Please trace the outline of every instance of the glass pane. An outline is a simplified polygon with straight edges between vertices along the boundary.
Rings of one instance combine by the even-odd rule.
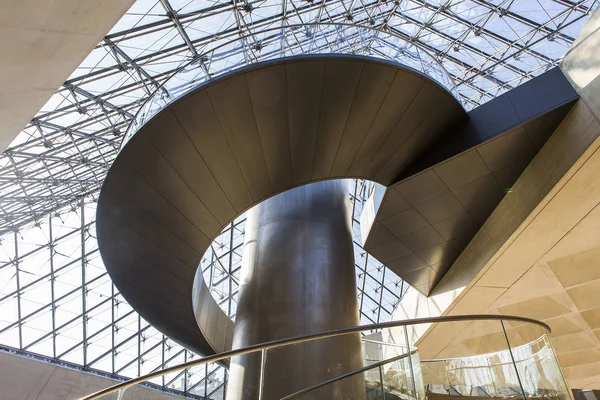
[[[362,368],[364,364],[359,332],[327,338],[267,350],[264,374],[263,399],[278,399],[292,394],[299,391],[337,378]],[[335,381],[328,385],[314,389],[311,393],[317,398],[337,398],[341,395],[351,398],[363,398],[364,388],[364,379],[361,374],[347,379]]]
[[[539,396],[572,399],[572,393],[568,388],[549,337],[546,331],[542,326],[531,323],[510,321],[504,323],[518,373],[526,396]]]
[[[500,321],[494,320],[446,322],[430,326],[423,338],[417,344],[422,359],[420,363],[423,383],[428,395],[433,394],[440,394],[462,396],[476,396],[509,397],[521,395],[519,382],[510,358],[510,355]]]

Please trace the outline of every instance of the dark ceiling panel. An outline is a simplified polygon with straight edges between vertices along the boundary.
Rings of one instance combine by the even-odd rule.
[[[317,135],[321,99],[325,70],[325,59],[311,62],[286,64],[290,145],[292,172],[292,179],[294,186],[311,180]]]
[[[213,107],[233,153],[247,184],[254,201],[269,195],[272,191],[271,184],[261,143],[246,83],[245,75],[237,75],[221,81],[217,84],[208,86],[207,92]]]
[[[286,78],[285,65],[276,65],[271,67],[251,72],[246,75],[246,80],[257,127],[273,191],[280,191],[290,186],[292,182],[290,158],[290,136],[279,134],[289,130]]]
[[[365,63],[361,77],[345,127],[335,159],[331,174],[334,175],[346,175],[372,124],[389,90],[398,70],[388,66],[377,64]]]
[[[139,137],[136,144],[138,151],[128,153],[128,160],[130,165],[141,177],[149,185],[175,209],[208,238],[215,229],[219,229],[222,225],[217,220],[209,209],[203,204],[177,172],[158,151],[156,147],[146,137]]]
[[[160,116],[156,123],[149,127],[147,136],[157,150],[167,161],[195,195],[211,212],[221,225],[225,224],[231,214],[235,211],[233,206],[207,165],[181,126],[175,119],[174,113],[169,112]],[[164,134],[167,130],[168,134]]]
[[[428,81],[421,89],[413,100],[408,108],[376,153],[364,172],[365,175],[371,175],[375,176],[386,163],[401,147],[408,139],[426,120],[436,108],[443,99],[443,92],[445,91],[436,84]]]
[[[228,141],[223,131],[209,99],[204,90],[187,97],[188,101],[175,102],[172,107],[173,112],[200,156],[218,182],[236,211],[240,212],[252,203],[252,198]],[[163,135],[167,137],[169,130],[164,130]],[[144,128],[149,130],[153,123]]]
[[[433,168],[434,171],[449,189],[454,190],[458,188],[483,177],[491,173],[479,155],[477,151],[468,151]]]
[[[415,159],[422,155],[424,151],[442,135],[446,133],[450,127],[454,127],[461,119],[461,107],[454,102],[452,98],[444,98],[435,108],[431,114],[427,115],[424,121],[419,125],[418,129],[411,134],[402,145],[385,163],[375,176],[378,181],[392,181],[396,182],[398,178]]]
[[[348,171],[348,175],[355,176],[362,175],[369,164],[411,104],[414,99],[423,87],[426,82],[418,76],[410,72],[399,70],[396,75],[376,116],[361,146]]]
[[[449,143],[446,137],[441,137],[430,149],[434,154],[426,154],[408,171],[419,171],[410,175],[388,188],[379,208],[371,229],[376,232],[374,244],[370,244],[370,233],[367,239],[364,248],[413,286],[427,295],[451,265],[512,186],[540,148],[540,142],[544,142],[560,122],[572,104],[573,99],[570,91],[563,91],[563,97],[553,96],[550,102],[544,100],[545,107],[553,103],[556,107],[544,115],[528,112],[517,113],[511,100],[516,96],[511,92],[488,103],[498,106],[494,110],[486,105],[469,113],[472,120],[464,126],[479,130],[478,137],[485,137],[484,131],[490,134],[491,138],[454,155],[455,148],[444,148],[445,153],[435,153],[442,146]],[[425,161],[429,162],[442,154],[450,156],[429,168],[419,169]],[[539,95],[544,95],[545,91],[537,88],[537,84],[530,84],[531,90]],[[544,81],[560,79],[556,74],[544,75]],[[534,119],[522,121],[522,116],[535,115]],[[457,135],[457,131],[450,129],[447,134],[451,137]],[[382,235],[382,227],[390,235]],[[413,253],[406,255],[406,247]],[[509,127],[503,133],[497,130]],[[531,102],[531,91],[527,95]]]
[[[418,205],[423,203],[447,192],[448,189],[439,177],[433,170],[424,171],[424,172],[393,186],[398,192],[404,196],[412,206]]]
[[[364,63],[359,63],[346,60],[328,60],[326,64],[323,92],[321,98],[321,104],[315,153],[313,161],[312,179],[322,179],[330,176],[335,157],[339,147],[340,143],[358,87],[362,74]],[[363,109],[355,111],[362,116]]]
[[[578,98],[576,93],[560,70],[556,67],[512,90],[468,112],[469,118],[448,131],[436,141],[398,177],[399,181],[420,172],[488,140],[518,127],[533,124],[530,134],[536,150],[540,148]]]

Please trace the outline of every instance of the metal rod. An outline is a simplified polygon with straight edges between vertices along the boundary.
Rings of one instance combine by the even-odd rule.
[[[14,252],[15,256],[14,259],[17,295],[18,334],[19,340],[19,349],[23,349],[22,327],[23,321],[22,317],[21,298],[20,272],[20,264],[18,248],[18,234],[16,230],[14,233]]]
[[[411,373],[412,380],[413,394],[414,398],[417,399],[417,392],[415,380],[415,373],[412,361],[412,355],[408,358],[409,362],[409,365]],[[406,346],[409,352],[411,348],[408,336],[407,326],[403,326],[405,337]]]
[[[523,400],[527,400],[522,382],[520,378],[520,376],[514,357],[512,350],[503,321],[501,319],[500,321],[504,336],[506,341],[513,366],[514,367],[518,382],[521,389]]]
[[[554,346],[549,335],[548,334],[544,334],[546,341],[546,345],[549,347],[554,358],[554,361],[562,379],[563,386],[563,390],[567,393],[569,399],[574,400],[573,391],[569,388],[566,377],[560,364],[558,361],[558,356],[554,348]]]
[[[495,381],[494,379],[490,379],[494,390],[494,395],[492,396],[498,396],[498,391],[496,386]],[[488,366],[488,372],[490,376],[490,378],[493,377],[493,374],[491,370],[491,366]]]
[[[396,347],[400,347],[404,348],[405,346],[399,344],[393,343],[388,343],[386,342],[369,339],[365,339],[364,337],[360,340],[364,343],[368,343],[377,344],[385,346]]]
[[[379,369],[380,381],[381,396],[382,400],[385,400],[385,390],[383,374],[382,366],[381,365],[377,368]],[[410,360],[410,357],[409,358]],[[414,382],[414,379],[413,380]]]
[[[265,371],[266,363],[266,353],[267,349],[262,349],[261,352],[261,365],[259,381],[259,389],[258,400],[262,400],[263,396],[264,384]]]
[[[83,365],[88,366],[88,348],[87,325],[87,282],[86,271],[87,267],[86,254],[86,242],[85,234],[86,230],[85,225],[85,209],[84,198],[81,198],[80,203],[81,221],[80,219],[81,227],[80,231],[81,249],[80,255],[81,265],[81,280],[82,284],[81,289],[82,313],[81,315],[82,321],[82,335]]]
[[[444,369],[447,385],[447,391],[449,395],[452,394],[451,391],[452,386],[451,385],[448,373],[448,369],[446,364],[446,360],[445,359],[443,366],[444,364]]]
[[[206,363],[220,361],[235,356],[247,354],[266,349],[282,347],[288,345],[301,343],[326,338],[370,330],[374,330],[404,326],[445,322],[484,320],[508,320],[536,324],[546,329],[548,333],[551,333],[551,328],[543,322],[529,318],[516,316],[476,314],[478,315],[460,315],[420,318],[409,320],[392,321],[384,323],[364,325],[353,327],[340,329],[314,334],[286,339],[281,339],[254,345],[209,356],[178,365],[153,372],[149,374],[120,383],[80,399],[82,400],[94,400],[123,388],[129,387],[163,375]]]

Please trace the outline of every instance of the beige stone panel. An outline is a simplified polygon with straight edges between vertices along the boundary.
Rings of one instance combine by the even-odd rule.
[[[470,322],[448,322],[446,323],[440,323],[432,325],[428,331],[416,344],[419,350],[420,357],[423,359],[429,359],[446,357],[442,355],[447,347],[452,345],[453,341],[461,335],[469,326]],[[446,350],[448,353],[450,350]]]
[[[597,178],[597,172],[600,168],[600,155],[597,151],[598,140],[587,151],[593,153],[581,168],[574,167],[569,173],[574,173],[564,186],[539,213],[531,223],[522,231],[518,237],[479,281],[479,285],[509,287],[523,274],[524,270],[538,260],[591,210],[600,202],[600,182]],[[593,118],[586,106],[578,102],[514,186],[514,191],[524,191],[535,192],[543,189],[536,180],[543,180],[542,175],[551,175],[555,172],[559,172],[561,168],[553,163],[572,163],[576,153],[581,154],[587,145],[587,139],[600,135],[600,126]],[[511,207],[501,207],[504,202],[510,203],[512,196],[507,195],[494,214],[500,210],[509,211]],[[518,203],[513,206],[518,209]],[[561,153],[560,157],[555,153]],[[582,159],[586,159],[585,154]]]
[[[446,339],[442,337],[443,342],[445,339],[446,344],[442,350],[436,356],[436,358],[446,358],[470,356],[483,354],[491,352],[503,350],[507,348],[506,341],[502,328],[501,322],[496,320],[483,320],[479,321],[441,323],[435,328],[444,332],[450,328],[454,334],[457,328],[461,328],[458,333]],[[419,345],[420,350],[425,347],[426,343],[424,342]],[[443,343],[439,341],[438,346]]]
[[[600,280],[596,280],[566,289],[567,293],[579,310],[582,311],[594,309],[600,306]]]
[[[525,273],[510,287],[491,306],[493,308],[500,308],[527,300],[557,293],[563,291],[563,287],[551,270],[547,265],[540,264],[536,264]]]
[[[6,353],[0,353],[0,400],[53,400],[78,399],[121,382],[123,380],[109,379],[95,374],[44,362],[14,354]],[[135,386],[129,388],[121,394],[120,400],[182,400],[181,396],[141,386]],[[102,400],[115,399],[120,395],[114,394],[102,396]]]
[[[551,337],[554,338],[575,333],[583,330],[590,329],[585,319],[578,312],[574,312],[574,313],[562,315],[558,317],[553,318],[544,320],[544,322],[550,326],[551,330]]]
[[[600,279],[600,252],[600,248],[596,248],[582,253],[570,255],[560,259],[548,262],[548,264],[563,286],[567,288],[576,285],[595,280]]]
[[[569,385],[571,389],[590,389],[600,387],[600,375],[590,377],[582,378],[572,378],[568,379]]]
[[[436,348],[441,347],[441,343],[445,341],[447,344],[432,358],[452,358],[470,356],[475,356],[492,352],[507,350],[507,343],[499,321],[476,321],[478,322],[461,323],[439,324],[433,332],[437,339]],[[426,341],[419,345],[420,354],[433,355],[433,346],[426,346]],[[450,327],[451,337],[447,339],[442,334]]]
[[[461,315],[483,313],[498,313],[493,306],[498,299],[501,298],[506,291],[504,288],[486,287],[474,286],[467,292],[463,296],[449,311],[448,315]]]
[[[508,322],[504,322],[507,334],[512,347],[515,347],[531,343],[548,333],[542,326],[532,323],[524,322],[518,323]]]
[[[569,353],[564,353],[559,356],[559,361],[561,366],[565,368],[573,366],[598,362],[600,359],[600,349],[596,348],[581,350]]]
[[[561,282],[562,285],[566,287],[580,283],[590,279],[596,279],[600,278],[600,269],[594,267],[600,263],[600,207],[597,206],[581,221],[558,243],[543,257],[548,263]]]
[[[541,320],[554,317],[561,315],[570,313],[572,310],[564,305],[564,300],[560,298],[560,294],[557,295],[543,296],[527,300],[498,308],[501,313],[507,315],[516,315]]]
[[[600,329],[600,308],[596,308],[588,310],[581,312],[581,314],[582,318],[586,321],[587,325],[592,329]],[[596,305],[600,305],[600,304],[596,304]]]
[[[442,359],[455,358],[473,356],[479,355],[474,351],[464,346],[462,342],[452,341],[437,354],[433,359]]]
[[[598,120],[600,120],[600,96],[597,95],[600,91],[600,76],[596,76],[580,93],[581,97],[586,103],[590,108]],[[600,47],[600,34],[598,34],[596,45]],[[597,54],[600,52],[596,51],[594,52]]]
[[[477,340],[484,340],[489,341],[486,338],[494,336],[498,334],[504,335],[502,331],[502,327],[503,323],[499,320],[478,320],[474,321],[471,321],[468,326],[461,334],[456,340],[464,343],[468,343]],[[509,321],[504,321],[505,326]]]
[[[585,251],[600,247],[600,206],[597,206],[581,221],[558,243],[542,258],[548,262],[573,254],[581,253]]]
[[[584,331],[552,339],[553,346],[558,354],[563,354],[586,349],[596,348],[600,346],[600,342],[593,332],[589,331]]]
[[[0,8],[0,91],[0,151],[4,150],[101,40],[133,3],[133,0],[97,0],[93,1],[67,0],[41,1],[37,0],[2,0]]]
[[[468,355],[478,355],[495,352],[507,350],[508,346],[507,345],[506,339],[502,331],[500,331],[500,326],[498,326],[498,331],[489,334],[476,337],[462,341],[463,346],[468,350]]]
[[[426,362],[421,364],[421,372],[424,385],[433,384],[446,384],[447,380],[447,377],[445,369],[442,364],[438,362],[430,363]]]
[[[580,379],[594,377],[600,375],[600,361],[595,363],[589,363],[581,365],[571,367],[563,368],[564,373],[567,379]]]

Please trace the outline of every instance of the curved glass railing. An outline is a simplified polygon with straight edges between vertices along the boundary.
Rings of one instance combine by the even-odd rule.
[[[461,400],[468,398],[475,400],[516,398],[527,399],[572,399],[572,395],[562,373],[549,337],[550,328],[541,322],[521,317],[493,315],[464,315],[397,321],[343,329],[259,344],[206,357],[164,369],[113,386],[83,398],[85,400],[114,398],[114,393],[120,400],[127,391],[139,390],[138,386],[168,376],[189,376],[197,368],[212,362],[226,363],[231,371],[240,367],[241,356],[255,358],[256,372],[245,375],[259,391],[258,400],[321,399],[337,398],[331,393],[346,393],[351,387],[352,399]],[[305,368],[318,370],[323,364],[316,349],[343,347],[347,339],[360,334],[362,346],[361,365],[346,365],[342,359],[334,361],[335,367],[314,375],[320,379],[308,380]],[[294,381],[301,374],[303,386],[289,385],[281,389],[280,380]],[[303,360],[297,367],[290,359],[295,354],[302,354]],[[206,396],[192,387],[188,387],[188,394]],[[222,399],[224,394],[210,398]]]
[[[368,56],[402,64],[428,76],[443,86],[460,101],[455,82],[452,77],[437,58],[426,49],[414,42],[408,41],[391,30],[384,30],[370,26],[352,24],[306,23],[307,24],[289,25],[271,28],[226,40],[217,39],[211,42],[211,48],[205,48],[199,57],[178,70],[159,87],[142,106],[131,123],[123,140],[121,147],[150,119],[167,105],[207,81],[242,67],[265,61],[294,56],[320,54],[357,55]]]

